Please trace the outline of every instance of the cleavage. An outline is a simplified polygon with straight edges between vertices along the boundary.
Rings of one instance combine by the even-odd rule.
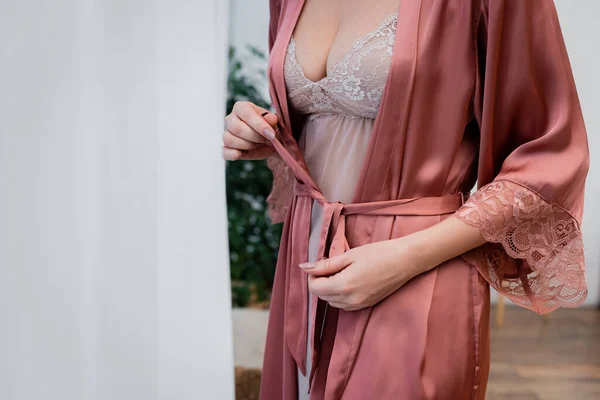
[[[330,46],[325,62],[325,75],[318,78],[315,78],[311,72],[307,73],[304,62],[303,61],[307,54],[301,55],[302,51],[298,51],[298,47],[304,47],[306,44],[298,46],[295,36],[295,28],[291,38],[294,43],[296,61],[306,79],[314,83],[318,83],[327,79],[332,72],[333,68],[347,56],[353,49],[358,42],[375,33],[380,29],[384,27],[389,20],[398,14],[398,12],[392,14],[388,14],[380,18],[376,26],[373,27],[363,34],[353,40],[344,40],[345,43],[338,45],[336,42],[340,40],[340,34],[339,29]],[[335,53],[341,53],[335,61],[330,60]],[[337,48],[344,49],[346,50],[342,53]],[[323,72],[323,67],[319,69]]]

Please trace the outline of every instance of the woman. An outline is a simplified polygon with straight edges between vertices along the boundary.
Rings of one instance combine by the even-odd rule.
[[[519,305],[541,313],[581,304],[587,295],[580,225],[583,211],[584,186],[589,166],[588,141],[571,69],[552,0],[480,0],[271,0],[268,76],[275,114],[241,101],[226,119],[223,156],[228,160],[268,158],[276,180],[269,201],[271,218],[284,223],[271,304],[260,399],[484,399],[489,368],[489,285]],[[468,196],[477,179],[477,191]]]

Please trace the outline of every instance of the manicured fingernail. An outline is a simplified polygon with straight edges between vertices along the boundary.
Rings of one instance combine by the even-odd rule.
[[[316,263],[312,262],[306,262],[308,263],[303,263],[299,264],[299,267],[303,269],[312,269],[316,267]]]
[[[264,135],[267,139],[272,140],[275,138],[275,134],[274,131],[268,128],[266,128],[263,132]]]

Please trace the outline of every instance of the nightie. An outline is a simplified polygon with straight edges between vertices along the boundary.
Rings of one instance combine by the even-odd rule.
[[[285,81],[290,103],[296,112],[308,116],[299,138],[299,144],[311,175],[328,200],[351,203],[380,103],[391,63],[398,13],[384,17],[376,28],[357,39],[343,57],[334,63],[329,74],[321,80],[315,82],[307,78],[300,63],[296,60],[296,44],[292,36],[288,45],[284,69]],[[308,261],[315,261],[318,248],[320,231],[323,215],[323,208],[315,199],[312,208]],[[298,370],[298,400],[309,399],[308,383],[309,369],[306,377]],[[311,354],[307,341],[307,365],[311,364]],[[311,296],[307,296],[309,300],[309,316],[313,306]],[[307,338],[311,329],[311,318],[308,317]]]

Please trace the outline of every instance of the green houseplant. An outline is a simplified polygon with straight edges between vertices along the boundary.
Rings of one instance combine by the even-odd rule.
[[[272,175],[265,160],[255,161],[226,161],[226,185],[228,216],[228,224],[233,306],[238,307],[268,303],[272,287],[279,242],[281,235],[282,224],[271,224],[266,212],[266,199],[271,189]],[[254,70],[245,66],[239,53],[235,48],[230,47],[229,58],[228,91],[227,95],[226,114],[230,113],[236,101],[247,100],[270,110],[270,104],[260,92],[259,87],[267,81],[264,67],[266,60],[265,53],[252,46],[246,46],[249,64],[253,61],[262,66]]]

